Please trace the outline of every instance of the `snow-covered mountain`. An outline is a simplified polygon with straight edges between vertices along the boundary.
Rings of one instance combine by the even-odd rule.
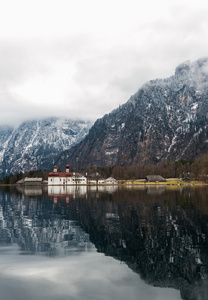
[[[97,120],[83,141],[63,153],[62,153],[57,164],[62,165],[67,161],[74,167],[83,168],[95,165],[99,166],[143,164],[148,162],[155,163],[159,162],[164,159],[192,159],[201,154],[208,152],[208,58],[204,58],[193,62],[188,61],[182,64],[177,67],[174,75],[166,79],[160,79],[152,80],[145,85],[123,105],[102,118]]]
[[[8,127],[0,127],[0,177],[13,173],[38,169],[51,169],[57,156],[63,151],[70,148],[83,139],[88,132],[92,124],[90,122],[80,121],[73,121],[68,119],[54,118],[47,118],[47,119],[25,122],[15,129]]]

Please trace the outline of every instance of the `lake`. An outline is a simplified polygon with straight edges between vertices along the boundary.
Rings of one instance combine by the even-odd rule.
[[[22,300],[26,299],[35,300],[82,300],[86,299],[93,300],[145,300],[149,299],[168,300],[186,299],[193,300],[204,300],[208,298],[208,187],[158,187],[137,186],[122,188],[117,186],[101,187],[65,187],[58,186],[39,188],[8,187],[0,189],[0,300]]]

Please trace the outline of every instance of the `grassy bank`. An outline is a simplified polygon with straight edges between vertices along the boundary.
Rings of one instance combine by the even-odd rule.
[[[167,181],[165,182],[149,182],[144,179],[134,180],[122,180],[118,181],[119,184],[128,185],[148,185],[152,186],[159,185],[197,185],[202,184],[200,185],[205,185],[205,183],[200,181],[195,181],[185,182],[180,179],[176,178],[169,178],[165,180]]]

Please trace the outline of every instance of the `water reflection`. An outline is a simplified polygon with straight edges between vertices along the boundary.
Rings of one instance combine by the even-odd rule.
[[[41,196],[43,193],[43,188],[34,186],[33,188],[33,186],[27,187],[21,186],[17,186],[17,191],[18,191],[26,196]]]
[[[48,191],[43,190],[36,193],[30,190],[22,190],[7,192],[2,192],[0,204],[0,245],[11,245],[18,244],[22,253],[44,253],[48,255],[69,256],[73,253],[93,253],[95,250],[126,264],[130,269],[139,274],[150,286],[169,287],[180,290],[182,299],[207,299],[208,291],[208,257],[207,253],[208,247],[207,240],[208,236],[208,188],[193,188],[187,187],[179,189],[138,187],[134,189],[121,189],[117,187],[94,187],[90,188],[85,186],[63,188],[64,187],[48,187]]]
[[[86,234],[76,222],[67,215],[67,211],[60,209],[60,205],[56,210],[55,208],[56,204],[49,199],[45,199],[38,197],[44,193],[42,189],[40,193],[40,188],[35,189],[27,188],[22,189],[18,188],[18,192],[22,192],[23,196],[14,194],[7,194],[3,193],[0,208],[0,244],[6,244],[10,243],[12,244],[17,243],[24,252],[35,253],[39,252],[49,255],[68,255],[73,251],[87,251],[95,246],[89,241],[89,234]],[[53,199],[62,199],[63,196],[68,207],[69,204],[69,200],[72,195],[59,195],[54,194]],[[29,196],[30,202],[26,196]]]

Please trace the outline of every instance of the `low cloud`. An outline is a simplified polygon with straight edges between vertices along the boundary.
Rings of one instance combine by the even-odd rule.
[[[98,7],[96,1],[90,0],[87,5],[81,0],[71,6],[65,1],[61,4],[55,0],[48,2],[50,13],[46,4],[38,1],[34,9],[35,15],[25,1],[21,0],[17,6],[14,1],[10,0],[16,8],[16,15],[12,14],[13,19],[4,17],[10,13],[9,5],[5,6],[4,14],[0,13],[1,20],[0,25],[4,25],[5,31],[0,34],[0,85],[1,117],[0,124],[16,125],[24,120],[41,118],[53,115],[84,119],[95,120],[127,101],[144,83],[152,79],[169,77],[173,74],[178,64],[188,60],[192,61],[208,55],[208,43],[206,38],[208,22],[207,18],[208,4],[203,1],[198,5],[185,1],[174,1],[169,2],[161,0],[156,3],[150,0],[141,5],[133,0],[115,3],[107,1]],[[25,4],[24,14],[20,7]],[[80,10],[81,6],[85,11]]]

